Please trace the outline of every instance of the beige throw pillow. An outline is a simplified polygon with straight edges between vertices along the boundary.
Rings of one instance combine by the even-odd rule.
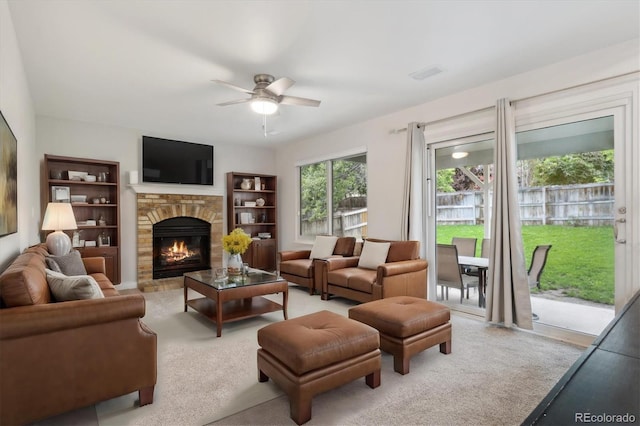
[[[69,276],[47,269],[46,274],[47,282],[54,298],[58,302],[74,300],[105,298],[99,285],[94,278],[88,275]]]
[[[338,237],[332,236],[317,236],[310,254],[310,259],[317,259],[326,258],[332,255],[337,241]]]
[[[358,263],[358,267],[368,269],[377,269],[377,266],[385,263],[388,253],[390,245],[388,242],[384,243],[365,241],[363,247]]]

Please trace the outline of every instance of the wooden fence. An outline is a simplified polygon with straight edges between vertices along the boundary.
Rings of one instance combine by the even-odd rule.
[[[334,215],[333,220],[333,235],[340,236],[348,236],[361,237],[367,235],[367,208],[360,208],[356,210],[342,212]],[[326,234],[328,229],[326,220],[319,220],[315,221],[302,221],[301,226],[301,235],[313,235]]]
[[[557,225],[590,226],[612,225],[614,217],[614,183],[591,184],[521,188],[518,193],[521,221],[523,225]],[[437,221],[439,225],[472,225],[484,223],[485,217],[484,195],[482,191],[467,191],[452,193],[437,193]],[[490,208],[490,199],[487,207]]]
[[[522,225],[560,225],[583,226],[613,226],[614,183],[521,188],[518,193]],[[437,225],[470,225],[483,224],[485,219],[484,195],[482,191],[466,191],[451,193],[437,193]],[[333,221],[334,235],[362,237],[367,235],[367,207],[334,214]],[[326,220],[301,221],[302,235],[313,235],[324,234],[328,232]],[[488,200],[487,210],[491,208],[491,200]]]

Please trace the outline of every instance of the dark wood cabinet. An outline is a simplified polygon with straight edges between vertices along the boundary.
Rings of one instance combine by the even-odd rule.
[[[244,261],[249,263],[253,267],[259,269],[270,271],[276,269],[275,261],[276,255],[276,239],[261,239],[259,240],[254,240],[247,251],[243,256]]]
[[[83,257],[103,257],[105,260],[106,275],[111,279],[119,276],[119,249],[116,247],[103,247],[79,248],[78,249]]]
[[[43,217],[48,202],[61,201],[56,198],[61,194],[69,194],[67,202],[71,203],[78,228],[77,231],[66,231],[73,240],[74,232],[79,236],[74,247],[85,257],[101,256],[105,258],[107,277],[115,284],[121,283],[120,258],[120,182],[119,162],[92,159],[58,156],[45,154],[44,161],[42,199]],[[88,175],[95,177],[89,179],[84,176]]]
[[[248,250],[242,256],[244,261],[252,267],[269,271],[276,271],[277,233],[277,176],[269,175],[239,172],[228,172],[226,176],[227,180],[227,227],[228,233],[236,228],[241,228],[254,239]]]

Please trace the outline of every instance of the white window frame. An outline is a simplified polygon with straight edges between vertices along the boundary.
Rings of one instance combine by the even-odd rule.
[[[615,249],[616,262],[615,279],[615,312],[619,312],[626,303],[640,287],[636,278],[640,272],[640,264],[636,261],[640,256],[640,198],[634,195],[640,193],[640,173],[635,165],[640,164],[640,151],[638,144],[640,120],[637,113],[640,106],[640,71],[625,75],[515,102],[516,132],[524,131],[606,116],[613,116],[615,121],[615,163],[624,166],[616,168],[616,192],[624,191],[624,197],[616,197],[615,211],[624,206],[627,210],[624,227],[626,244],[616,244]],[[624,205],[618,205],[619,199],[623,199]],[[620,175],[620,170],[624,171],[625,175]]]
[[[330,162],[360,155],[368,155],[366,146],[362,146],[347,150],[333,153],[320,157],[312,158],[298,161],[295,163],[296,171],[296,207],[297,211],[295,225],[295,242],[303,244],[313,244],[315,237],[305,236],[301,235],[300,219],[301,217],[301,190],[300,169],[301,167],[323,162],[332,163]],[[331,168],[327,167],[328,174],[327,181],[327,212],[333,212],[332,193],[332,182],[330,174]],[[328,232],[332,234],[332,222],[330,219]],[[368,176],[368,162],[367,165],[367,188],[369,187]]]

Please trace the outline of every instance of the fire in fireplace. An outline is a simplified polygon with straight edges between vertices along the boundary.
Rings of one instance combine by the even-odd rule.
[[[179,276],[186,272],[206,269],[210,269],[210,255],[209,251],[210,241],[210,224],[197,218],[185,217],[176,217],[159,222],[153,225],[153,279]]]
[[[160,254],[160,262],[165,265],[173,265],[183,263],[188,263],[194,261],[199,261],[200,257],[200,252],[199,247],[194,250],[190,249],[185,241],[181,240],[181,241],[174,240],[170,247],[161,247]]]

